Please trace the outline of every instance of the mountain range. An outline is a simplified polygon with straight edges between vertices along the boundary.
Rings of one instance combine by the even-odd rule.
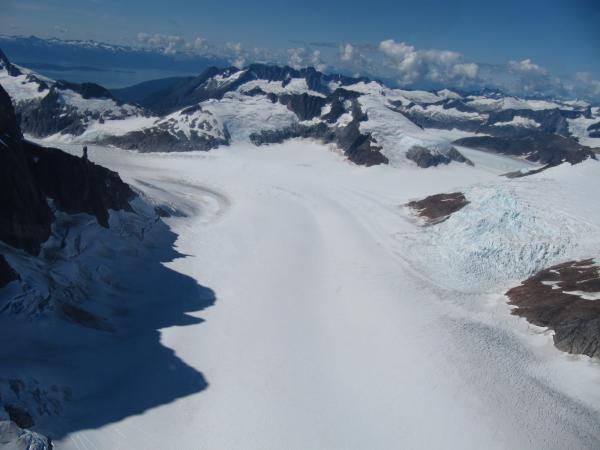
[[[581,101],[523,99],[492,92],[475,95],[463,95],[447,89],[435,92],[392,89],[377,81],[322,73],[312,68],[301,69],[255,64],[242,69],[210,67],[196,77],[171,78],[111,91],[91,83],[79,84],[53,80],[12,64],[3,53],[0,57],[0,80],[12,97],[24,132],[38,138],[53,136],[72,142],[105,144],[141,151],[176,151],[207,150],[238,142],[250,142],[261,145],[302,137],[336,145],[354,162],[367,165],[378,164],[403,165],[409,160],[423,167],[454,162],[469,163],[456,147],[464,146],[519,156],[554,166],[562,161],[577,162],[594,155],[592,147],[599,144],[600,108]]]
[[[381,329],[397,344],[407,329],[419,337],[399,353],[417,361],[415,375],[402,364],[389,365],[395,390],[398,376],[420,377],[430,355],[448,352],[448,360],[471,357],[450,339],[430,345],[422,336],[450,321],[448,336],[467,340],[478,360],[466,368],[484,371],[489,365],[502,384],[499,391],[490,390],[486,376],[457,377],[447,398],[456,407],[456,392],[470,383],[484,388],[501,411],[515,411],[502,399],[525,392],[547,400],[557,395],[527,372],[524,359],[540,363],[503,334],[473,321],[493,309],[476,303],[505,291],[516,315],[554,331],[554,343],[561,351],[593,357],[600,355],[596,298],[598,287],[596,211],[585,194],[595,189],[600,133],[600,107],[580,100],[518,98],[493,89],[475,93],[444,89],[433,91],[397,89],[377,80],[267,64],[252,64],[239,68],[213,61],[197,75],[162,78],[116,89],[50,78],[12,61],[0,50],[0,337],[4,343],[0,356],[6,363],[0,374],[0,445],[37,450],[52,449],[52,436],[71,449],[80,445],[68,436],[108,427],[185,400],[210,386],[201,373],[178,356],[201,344],[183,334],[170,341],[166,331],[204,322],[193,314],[215,303],[215,292],[197,283],[197,266],[221,288],[225,309],[241,296],[243,304],[224,316],[242,330],[254,328],[255,321],[265,320],[256,340],[230,339],[239,329],[231,325],[212,339],[227,349],[232,345],[236,372],[241,341],[253,356],[244,363],[264,375],[241,402],[255,408],[254,393],[283,379],[281,357],[317,336],[335,349],[319,363],[337,370],[355,359],[355,352],[378,353],[362,345],[372,338],[379,349]],[[587,410],[565,406],[561,413],[581,420],[574,432],[556,431],[560,443],[597,443],[595,424]],[[299,367],[310,374],[305,383],[322,396],[333,390],[320,372],[306,364],[301,350]],[[98,54],[131,54],[131,48],[76,41],[74,48],[89,47]],[[471,302],[478,305],[467,321],[446,311]],[[347,306],[357,298],[378,301],[385,285],[394,301]],[[335,388],[358,389],[353,377],[334,378]],[[543,409],[539,421],[542,436],[555,422]],[[99,433],[99,448],[108,445],[117,433]],[[291,314],[284,320],[267,320],[271,310]],[[398,303],[412,315],[387,316]],[[514,324],[494,310],[489,321]],[[329,313],[334,316],[334,329],[319,325]],[[146,446],[137,427],[131,445]],[[146,429],[161,440],[171,431]],[[210,370],[226,359],[216,352]],[[494,351],[506,352],[498,362],[488,356]],[[296,314],[308,302],[308,318]],[[519,410],[518,420],[527,420],[530,413]],[[375,404],[388,404],[386,392]],[[242,281],[235,296],[228,289]],[[400,327],[395,318],[410,317]],[[386,351],[381,364],[393,360]],[[242,276],[229,275],[233,265]],[[371,373],[360,382],[370,386]],[[518,385],[515,395],[504,387]]]

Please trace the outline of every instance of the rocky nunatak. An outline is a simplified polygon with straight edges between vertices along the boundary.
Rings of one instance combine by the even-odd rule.
[[[506,294],[511,305],[516,305],[513,314],[526,318],[532,324],[554,330],[554,343],[557,348],[568,353],[587,355],[591,357],[600,357],[600,267],[591,259],[577,261],[570,261],[544,269],[527,279],[520,285],[509,290]]]
[[[411,201],[406,205],[415,211],[418,216],[424,218],[428,224],[438,223],[447,219],[450,215],[466,206],[469,202],[461,191],[452,193],[443,193],[432,195],[420,200]]]

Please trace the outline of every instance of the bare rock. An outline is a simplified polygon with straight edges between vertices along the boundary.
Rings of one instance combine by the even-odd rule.
[[[517,306],[512,312],[536,325],[554,330],[554,343],[557,348],[568,353],[587,355],[591,357],[600,357],[600,270],[592,259],[578,261],[570,261],[544,269],[523,282],[520,286],[511,289],[506,293],[510,304]]]
[[[445,220],[453,213],[461,209],[469,203],[462,192],[456,192],[452,193],[446,193],[436,194],[417,201],[410,201],[407,205],[415,211],[417,215],[424,218],[431,224],[440,222]]]

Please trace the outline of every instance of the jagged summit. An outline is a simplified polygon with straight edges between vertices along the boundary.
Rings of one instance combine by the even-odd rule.
[[[312,67],[296,69],[286,66],[279,66],[267,64],[252,64],[242,69],[232,67],[224,68],[210,67],[196,78],[186,79],[166,89],[157,92],[144,101],[144,106],[160,114],[170,113],[182,108],[210,99],[220,99],[226,94],[251,81],[260,80],[268,82],[280,82],[283,88],[293,80],[304,79],[307,89],[323,94],[328,94],[332,92],[331,83],[341,86],[370,81],[365,78],[353,78],[340,75],[328,75],[318,71]]]
[[[25,69],[12,76],[6,68],[0,71],[0,81],[13,97],[24,132],[37,137],[58,135],[75,142],[108,144],[141,151],[175,151],[208,150],[241,142],[263,145],[293,138],[308,138],[334,144],[342,150],[350,160],[358,164],[414,164],[425,167],[454,162],[469,163],[455,144],[480,148],[488,150],[524,156],[533,161],[558,163],[566,159],[560,141],[550,136],[562,136],[570,146],[568,161],[578,161],[594,155],[587,145],[600,145],[595,127],[600,121],[599,109],[586,103],[517,98],[494,91],[469,95],[446,89],[434,92],[413,90],[393,89],[378,81],[323,73],[311,67],[300,69],[264,64],[252,64],[244,68],[228,67],[209,67],[198,76],[148,83],[138,90],[144,94],[138,105],[119,98],[119,90],[113,92],[91,83],[80,84],[50,80]],[[520,145],[524,137],[535,140],[536,145],[528,147]],[[507,142],[500,144],[489,144],[499,139]],[[5,57],[4,67],[12,67]]]

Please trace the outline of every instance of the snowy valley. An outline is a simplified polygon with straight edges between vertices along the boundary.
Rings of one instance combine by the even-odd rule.
[[[522,99],[495,92],[415,91],[391,88],[378,81],[254,63],[244,68],[209,69],[130,103],[98,85],[57,82],[12,63],[0,52],[1,136],[4,192],[16,192],[10,220],[0,227],[0,333],[4,344],[0,349],[0,449],[307,449],[473,448],[588,449],[600,448],[600,296],[600,209],[596,198],[600,182],[599,105],[558,99]]]

